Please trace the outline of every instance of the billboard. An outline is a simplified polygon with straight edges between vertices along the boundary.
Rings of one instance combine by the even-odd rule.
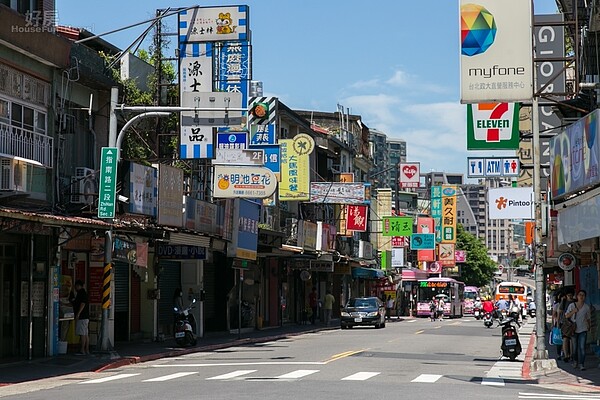
[[[500,188],[489,188],[488,193],[489,214],[488,219],[533,219],[534,210],[533,191],[532,187],[504,187]]]
[[[263,199],[272,195],[275,191],[277,187],[277,179],[271,170],[265,167],[255,166],[238,166],[214,165],[213,197],[218,198],[240,198]]]
[[[506,102],[531,101],[533,94],[533,32],[532,1],[512,0],[461,0],[459,14],[461,52],[460,57],[461,85],[461,103]]]
[[[238,5],[240,6],[197,7],[179,12],[179,42],[185,42],[237,41],[246,41],[249,37],[249,7],[245,5]]]
[[[342,204],[370,204],[370,183],[362,183],[324,182],[311,182],[310,187],[310,202],[317,203]]]
[[[600,146],[596,137],[600,124],[600,110],[595,110],[566,128],[564,132],[554,137],[551,142],[551,189],[553,198],[559,198],[596,184],[600,182],[599,170]]]

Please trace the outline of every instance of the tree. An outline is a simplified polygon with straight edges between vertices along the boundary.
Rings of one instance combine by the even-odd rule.
[[[457,238],[456,249],[465,250],[467,255],[466,259],[466,263],[462,265],[461,280],[467,285],[480,287],[488,284],[492,279],[497,268],[496,263],[488,256],[486,248],[481,239],[465,231],[462,225],[457,224]]]

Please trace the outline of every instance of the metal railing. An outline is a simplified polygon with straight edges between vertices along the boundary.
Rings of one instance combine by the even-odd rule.
[[[30,160],[38,162],[47,168],[53,168],[53,138],[45,135],[39,134],[29,130],[3,123],[0,123],[0,153],[3,154]]]

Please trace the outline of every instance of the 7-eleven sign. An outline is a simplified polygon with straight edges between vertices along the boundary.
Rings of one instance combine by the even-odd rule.
[[[467,104],[467,150],[474,150],[490,149],[494,150],[510,150],[519,148],[519,103],[480,103],[480,104]]]

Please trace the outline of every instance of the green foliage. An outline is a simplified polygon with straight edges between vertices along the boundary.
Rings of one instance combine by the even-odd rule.
[[[131,106],[178,105],[178,88],[175,84],[177,76],[175,66],[172,62],[164,61],[163,51],[169,43],[163,42],[162,47],[151,46],[149,50],[141,49],[136,53],[137,57],[155,67],[155,72],[149,75],[147,81],[148,91],[140,90],[133,79],[121,79],[119,70],[115,67],[110,68],[110,72],[115,80],[121,84],[119,103]],[[163,154],[176,159],[178,140],[179,135],[175,134],[171,137],[165,138],[165,134],[170,134],[178,131],[178,122],[177,113],[173,113],[169,118],[146,118],[139,121],[129,129],[123,141],[121,150],[123,159],[141,161],[156,160]],[[112,60],[107,54],[99,53],[105,59],[107,67]],[[126,116],[127,120],[134,115]],[[161,85],[157,84],[160,79]]]
[[[467,285],[472,286],[483,286],[487,284],[492,280],[494,273],[497,269],[497,264],[487,255],[487,250],[482,241],[482,240],[464,230],[463,226],[459,224],[457,227],[457,239],[456,248],[462,250],[466,250],[467,255],[466,262],[462,267],[462,274],[460,279]]]

